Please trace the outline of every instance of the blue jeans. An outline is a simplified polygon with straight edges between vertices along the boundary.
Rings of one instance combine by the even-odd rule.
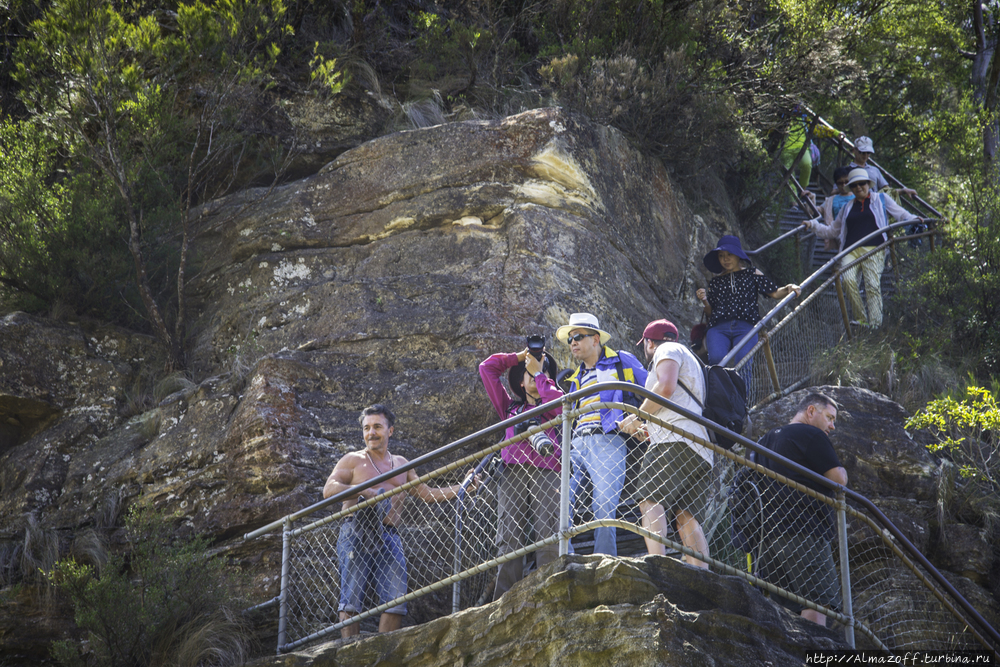
[[[616,512],[625,479],[626,459],[626,444],[624,438],[619,434],[596,433],[591,435],[573,437],[570,455],[573,466],[573,471],[570,483],[570,497],[575,501],[577,488],[585,470],[589,474],[593,490],[591,508],[595,519],[616,518]],[[600,527],[595,530],[595,543],[594,552],[617,556],[616,531],[615,527]]]
[[[730,320],[716,325],[708,329],[705,336],[709,365],[717,365],[753,327],[750,323],[738,320]],[[758,341],[758,335],[754,334],[729,363],[729,367],[733,367],[749,353]],[[749,388],[752,366],[752,357],[741,370],[741,376],[747,383]]]
[[[352,519],[342,524],[337,544],[337,550],[340,568],[341,586],[338,611],[357,613],[363,610],[365,589],[372,577],[379,599],[382,604],[407,594],[407,567],[400,536],[394,527],[383,525],[379,547],[367,553],[362,549],[359,531]],[[405,603],[384,611],[391,614],[405,615],[408,607]]]

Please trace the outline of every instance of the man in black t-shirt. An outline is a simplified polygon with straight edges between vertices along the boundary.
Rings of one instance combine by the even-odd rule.
[[[839,580],[831,549],[834,521],[833,513],[829,505],[785,485],[772,481],[764,485],[764,506],[769,515],[765,520],[768,526],[767,535],[761,546],[759,575],[765,580],[800,596],[828,607],[839,608],[841,603]],[[810,393],[799,404],[795,415],[789,424],[770,431],[759,443],[766,448],[843,486],[847,485],[847,473],[840,463],[828,435],[834,429],[838,407],[832,399],[819,393]],[[825,495],[831,495],[828,488],[797,471],[765,457],[760,462],[766,467]],[[826,615],[782,599],[782,604],[800,613],[803,617],[825,626]]]

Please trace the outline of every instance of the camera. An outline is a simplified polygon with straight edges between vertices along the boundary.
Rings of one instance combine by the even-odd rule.
[[[543,351],[546,340],[545,336],[541,335],[531,335],[526,338],[528,349],[530,354],[540,361],[542,361]]]
[[[554,443],[544,430],[541,430],[529,436],[528,440],[537,453],[543,456],[550,456],[554,454]],[[530,429],[541,426],[541,422],[537,417],[515,425],[515,433],[520,434],[524,433]]]

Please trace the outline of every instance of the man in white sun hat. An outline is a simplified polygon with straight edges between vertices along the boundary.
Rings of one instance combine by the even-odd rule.
[[[586,411],[587,406],[602,402],[639,402],[635,396],[619,390],[610,390],[593,394],[579,400],[575,407],[585,410],[574,422],[571,452],[573,471],[570,496],[574,499],[584,471],[589,474],[593,489],[592,509],[595,519],[614,519],[625,480],[627,436],[620,431],[618,424],[625,415],[622,410],[603,408]],[[648,373],[641,362],[631,353],[615,350],[605,345],[612,335],[601,328],[598,319],[590,313],[572,313],[568,324],[557,328],[556,339],[569,345],[572,355],[581,365],[567,378],[573,391],[601,382],[618,380],[643,386]],[[617,555],[615,527],[600,527],[595,530],[594,553]]]
[[[888,191],[894,197],[898,198],[899,192],[909,197],[916,196],[916,191],[910,188],[899,188],[891,191],[889,184],[879,168],[867,162],[874,154],[873,142],[868,136],[859,136],[854,143],[854,160],[849,164],[850,169],[863,168],[868,173],[871,187],[874,192]]]

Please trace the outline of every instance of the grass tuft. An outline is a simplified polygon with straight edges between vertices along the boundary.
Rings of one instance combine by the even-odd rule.
[[[190,391],[198,387],[184,372],[176,372],[168,375],[159,381],[155,386],[153,390],[153,395],[154,401],[158,404],[168,397],[176,393]]]
[[[69,556],[79,563],[93,567],[95,572],[99,577],[108,559],[108,548],[104,538],[98,530],[87,528],[73,538],[69,551]]]

